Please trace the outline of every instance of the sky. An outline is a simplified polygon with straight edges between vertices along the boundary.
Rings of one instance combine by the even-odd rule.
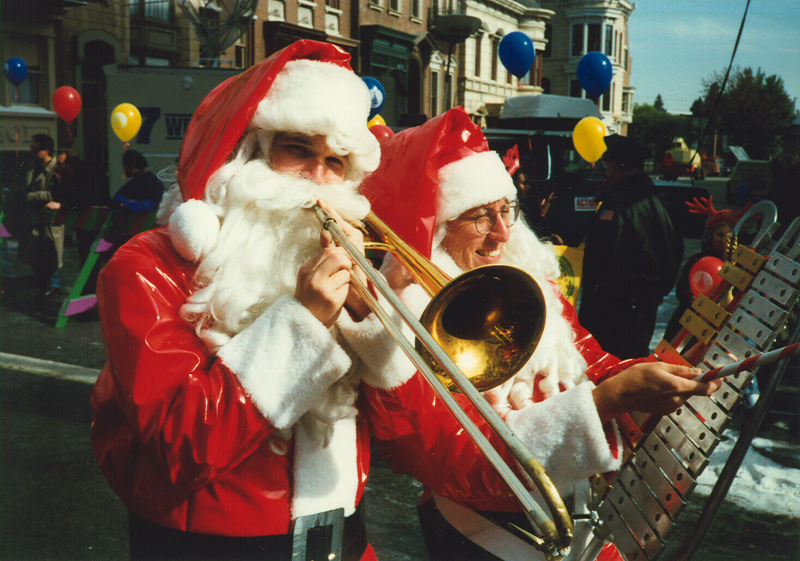
[[[747,0],[638,0],[628,23],[632,61],[631,86],[636,87],[634,99],[635,104],[652,104],[660,93],[666,109],[671,112],[688,112],[694,100],[701,96],[703,80],[711,77],[714,72],[724,73],[730,61]],[[741,39],[733,62],[734,66],[760,68],[768,75],[782,77],[787,94],[797,102],[796,108],[800,110],[800,0],[751,0]]]

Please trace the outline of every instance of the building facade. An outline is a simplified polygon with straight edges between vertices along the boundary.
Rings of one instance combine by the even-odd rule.
[[[554,15],[546,25],[547,48],[543,55],[542,88],[545,93],[577,97],[587,97],[577,78],[577,67],[582,56],[591,51],[600,51],[607,55],[613,66],[613,79],[609,88],[598,100],[603,119],[610,133],[626,134],[628,125],[632,120],[635,88],[630,85],[630,80],[632,61],[629,44],[628,21],[636,6],[628,0],[541,0],[541,7],[552,11]]]
[[[481,29],[466,41],[458,59],[460,73],[457,100],[478,123],[482,123],[486,116],[498,116],[504,99],[518,95],[541,93],[542,54],[546,48],[545,25],[555,15],[551,10],[543,9],[536,0],[506,1],[470,0],[466,3],[465,14],[481,19]],[[499,45],[504,36],[515,31],[524,32],[532,41],[536,55],[530,72],[520,80],[505,69],[499,58]]]
[[[136,84],[136,69],[154,68],[167,77],[173,69],[180,92],[162,112],[171,116],[167,139],[179,146],[181,125],[194,110],[200,91],[231,73],[241,71],[300,38],[334,42],[352,55],[352,67],[359,75],[378,78],[387,93],[381,116],[389,126],[411,126],[461,104],[480,125],[489,116],[498,116],[504,100],[515,95],[546,93],[584,97],[575,71],[584,53],[597,49],[607,54],[615,67],[612,86],[597,100],[609,131],[625,133],[632,116],[634,88],[630,86],[631,61],[627,23],[636,5],[626,0],[324,0],[190,0],[194,10],[187,10],[179,0],[30,0],[0,2],[0,53],[4,61],[15,55],[26,60],[29,71],[27,79],[17,87],[5,80],[0,95],[0,178],[5,186],[18,184],[22,164],[31,157],[28,150],[32,134],[45,133],[55,138],[58,146],[75,146],[98,182],[107,190],[114,188],[118,147],[109,123],[110,112],[117,103],[137,101],[110,97],[109,80],[132,79],[131,95],[149,83]],[[530,72],[520,80],[503,67],[498,54],[501,38],[514,31],[521,31],[533,40],[536,56]],[[81,93],[83,108],[77,119],[69,125],[55,115],[51,99],[56,87],[69,84]],[[198,78],[207,69],[211,81]],[[160,154],[166,159],[174,148]]]

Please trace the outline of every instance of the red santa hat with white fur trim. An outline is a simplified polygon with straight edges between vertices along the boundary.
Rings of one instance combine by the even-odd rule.
[[[517,192],[512,179],[498,154],[489,150],[488,142],[478,126],[472,122],[463,108],[457,107],[418,126],[396,133],[381,141],[381,163],[378,169],[363,182],[362,193],[370,200],[374,213],[403,239],[426,257],[430,257],[432,249],[439,245],[444,236],[446,224],[469,209],[488,204],[504,198],[510,201],[516,199]]]
[[[359,179],[379,165],[380,149],[377,141],[367,128],[371,99],[367,86],[349,67],[350,55],[336,45],[308,40],[301,40],[276,53],[244,72],[225,81],[209,93],[196,110],[188,127],[181,146],[178,169],[178,183],[184,201],[170,218],[170,234],[173,244],[183,257],[190,260],[199,260],[215,246],[220,223],[211,208],[196,199],[202,199],[210,178],[229,158],[244,134],[250,130],[291,132],[326,136],[331,147],[349,155],[348,179]]]

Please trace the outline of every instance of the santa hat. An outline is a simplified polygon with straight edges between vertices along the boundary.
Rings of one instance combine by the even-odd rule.
[[[377,171],[366,179],[361,191],[370,201],[374,212],[403,239],[426,257],[430,257],[432,249],[440,243],[444,235],[446,224],[468,210],[505,198],[510,201],[516,199],[516,188],[500,157],[489,149],[486,138],[462,107],[457,107],[418,126],[396,133],[381,141],[381,163]]]
[[[278,52],[244,72],[225,81],[205,97],[191,119],[181,146],[178,170],[178,183],[184,201],[203,198],[210,178],[228,159],[247,130],[295,132],[311,135],[325,135],[333,149],[349,155],[348,177],[358,179],[378,166],[380,155],[379,143],[366,127],[372,101],[367,86],[351,69],[348,62],[351,56],[338,46],[309,40],[301,40]],[[180,205],[170,220],[170,235],[177,250],[187,259],[197,260],[215,245],[219,224],[214,212],[204,204]]]

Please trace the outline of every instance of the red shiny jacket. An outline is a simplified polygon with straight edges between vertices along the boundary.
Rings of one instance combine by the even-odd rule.
[[[190,293],[194,267],[175,253],[165,228],[144,232],[119,249],[100,275],[97,290],[103,335],[109,359],[99,377],[91,397],[94,414],[92,440],[99,465],[114,490],[133,513],[157,524],[186,531],[231,536],[253,536],[282,534],[290,531],[292,491],[293,445],[269,440],[274,430],[245,393],[235,374],[208,352],[191,325],[180,318],[179,310]],[[358,417],[359,487],[357,501],[361,500],[370,457],[367,423]],[[370,547],[364,559],[373,559]]]
[[[518,503],[506,485],[444,406],[421,374],[417,373],[410,381],[393,391],[382,390],[364,386],[369,404],[368,412],[374,436],[378,439],[379,448],[390,452],[389,461],[395,472],[413,474],[433,492],[474,510],[485,511],[519,511]],[[577,346],[588,365],[587,375],[595,384],[629,367],[639,360],[622,361],[602,350],[590,333],[579,325],[575,308],[561,296],[564,307],[563,314],[575,331]],[[463,395],[455,394],[456,399],[509,465],[517,465],[514,457]],[[535,394],[534,401],[541,401],[543,396]]]

